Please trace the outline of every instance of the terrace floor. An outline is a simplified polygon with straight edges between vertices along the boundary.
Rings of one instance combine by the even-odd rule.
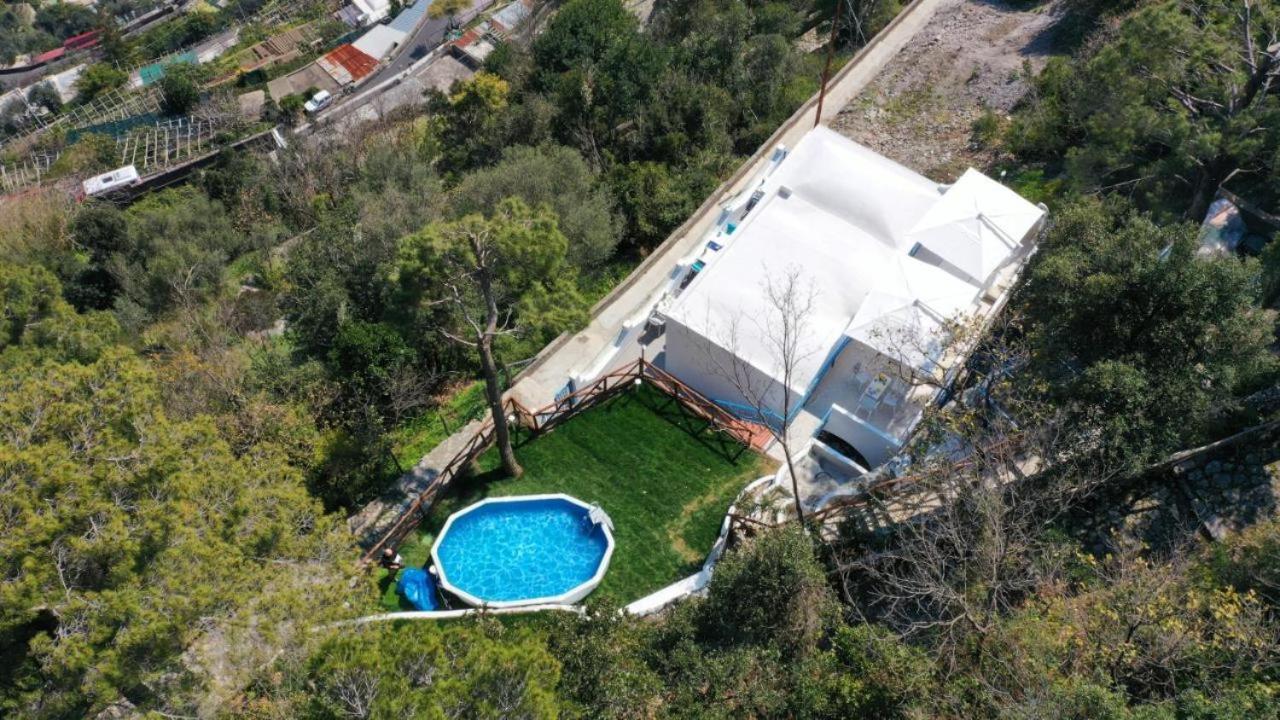
[[[771,462],[721,435],[701,430],[701,423],[654,389],[643,387],[622,394],[574,418],[541,437],[522,436],[515,452],[526,473],[518,480],[503,476],[495,450],[480,457],[478,475],[460,479],[436,504],[421,527],[398,549],[409,566],[422,566],[430,562],[430,547],[448,515],[484,497],[556,492],[566,493],[586,502],[598,502],[613,520],[616,549],[608,572],[593,597],[610,596],[620,604],[635,600],[698,570],[715,540],[727,508],[745,484],[771,471]],[[394,588],[379,571],[377,576],[383,608],[402,609]]]

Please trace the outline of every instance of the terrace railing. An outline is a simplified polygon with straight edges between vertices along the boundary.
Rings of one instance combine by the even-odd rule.
[[[875,475],[854,494],[834,498],[823,508],[807,515],[809,521],[821,525],[836,517],[862,514],[869,525],[889,526],[935,508],[953,494],[954,488],[945,487],[947,480],[954,482],[972,482],[972,477],[966,473],[979,467],[984,460],[1004,455],[1005,463],[991,462],[992,466],[1006,464],[1020,455],[1024,448],[1024,438],[1019,434],[994,442],[979,449],[966,459],[929,468],[917,473],[895,477],[883,474]],[[889,507],[890,503],[897,505],[896,511]]]
[[[567,420],[637,385],[646,384],[671,398],[693,416],[705,423],[705,428],[724,435],[743,446],[760,448],[769,436],[763,428],[736,417],[660,368],[642,358],[602,376],[586,386],[540,409],[530,410],[513,398],[504,400],[504,408],[508,418],[514,417],[517,424],[536,435],[548,432]],[[377,542],[372,545],[361,559],[365,562],[373,561],[384,548],[397,546],[420,523],[435,501],[470,464],[493,445],[496,433],[491,418],[486,420],[462,448],[429,483]]]

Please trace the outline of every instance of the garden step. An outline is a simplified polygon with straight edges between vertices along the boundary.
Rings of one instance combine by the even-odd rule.
[[[369,547],[376,543],[438,475],[441,470],[463,449],[483,424],[483,420],[474,420],[443,441],[422,458],[417,465],[398,480],[395,487],[383,496],[370,502],[363,508],[348,518],[348,527],[362,547]]]

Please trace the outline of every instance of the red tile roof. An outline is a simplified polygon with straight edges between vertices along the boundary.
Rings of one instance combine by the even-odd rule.
[[[32,58],[32,64],[42,64],[57,59],[66,53],[66,48],[57,48],[52,50],[38,54]]]

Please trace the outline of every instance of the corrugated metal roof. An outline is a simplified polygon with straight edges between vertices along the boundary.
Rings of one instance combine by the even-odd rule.
[[[491,20],[506,30],[513,30],[523,23],[531,14],[531,7],[522,0],[516,0],[492,15]]]
[[[423,19],[432,0],[417,0],[412,5],[402,11],[388,26],[399,31],[407,35],[413,32],[419,22]]]
[[[352,45],[348,44],[337,47],[316,62],[339,83],[345,85],[360,79],[371,73],[378,65],[378,61]]]
[[[66,52],[65,48],[58,48],[38,54],[32,60],[32,64],[41,64],[62,57]]]
[[[352,83],[354,79],[344,66],[340,63],[328,56],[324,56],[316,59],[316,64],[336,82],[340,85],[347,85]]]

